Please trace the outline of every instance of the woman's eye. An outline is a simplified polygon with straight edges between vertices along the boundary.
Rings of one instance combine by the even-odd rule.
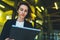
[[[23,11],[23,9],[19,9],[22,11]]]
[[[28,10],[25,10],[21,8],[19,10],[21,11],[28,12]]]
[[[26,9],[25,12],[28,12]]]

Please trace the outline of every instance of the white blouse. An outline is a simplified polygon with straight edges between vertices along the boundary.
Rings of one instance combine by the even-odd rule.
[[[16,21],[16,26],[19,27],[24,27],[24,22],[22,22]]]

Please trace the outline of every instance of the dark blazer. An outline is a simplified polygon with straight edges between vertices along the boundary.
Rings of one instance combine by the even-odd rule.
[[[17,24],[16,23],[16,19],[12,20],[8,20],[5,24],[2,32],[0,38],[0,40],[4,40],[5,38],[9,37],[9,33],[12,26],[13,25]],[[28,27],[33,28],[31,24],[32,23],[30,23],[25,20],[24,23],[24,27]]]

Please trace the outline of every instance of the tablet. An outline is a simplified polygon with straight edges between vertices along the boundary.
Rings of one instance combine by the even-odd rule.
[[[34,40],[35,36],[39,34],[38,33],[42,30],[38,29],[31,28],[25,27],[19,27],[13,26],[10,31],[10,33],[9,37],[14,39],[17,40]]]

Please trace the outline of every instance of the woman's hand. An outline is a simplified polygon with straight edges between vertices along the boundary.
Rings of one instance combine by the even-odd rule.
[[[5,40],[16,40],[14,39],[6,38]]]

